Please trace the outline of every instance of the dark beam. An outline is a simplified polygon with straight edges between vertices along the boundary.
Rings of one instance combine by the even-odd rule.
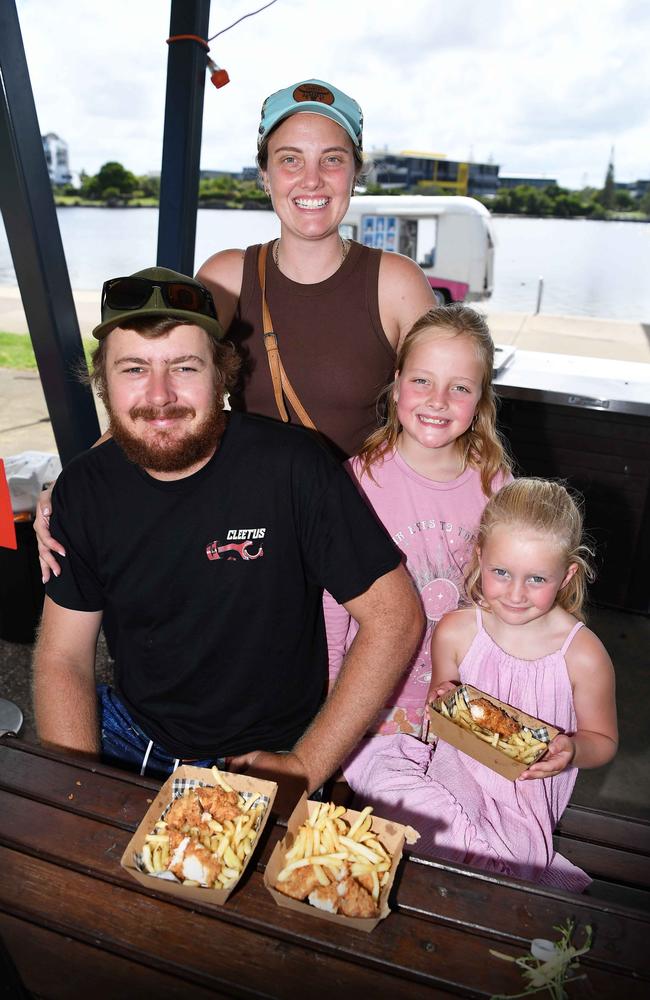
[[[86,367],[79,329],[39,127],[16,8],[14,0],[3,0],[0,4],[0,78],[2,85],[0,96],[0,204],[21,295],[59,455],[63,464],[93,443],[100,434],[94,401],[89,387],[81,383],[76,373]]]
[[[163,152],[161,178],[157,263],[186,274],[193,274],[194,264],[203,108],[206,77],[206,50],[195,41],[183,40],[169,44]],[[192,34],[206,39],[208,32],[210,0],[171,0],[170,36]]]

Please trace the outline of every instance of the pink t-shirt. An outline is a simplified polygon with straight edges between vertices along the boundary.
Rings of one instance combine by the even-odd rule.
[[[373,467],[374,481],[367,475],[359,479],[360,462],[356,457],[347,464],[367,499],[395,542],[406,556],[406,564],[421,599],[427,622],[427,628],[421,645],[398,687],[373,726],[372,731],[386,733],[402,732],[419,734],[425,700],[431,676],[430,649],[432,629],[444,614],[467,603],[464,592],[464,580],[474,547],[480,518],[487,499],[482,490],[479,471],[469,467],[456,479],[449,482],[432,481],[414,471],[396,451]],[[358,624],[326,593],[324,597],[324,609],[329,651],[330,683],[336,677],[345,654],[356,634]],[[512,477],[499,474],[493,486],[497,489]]]

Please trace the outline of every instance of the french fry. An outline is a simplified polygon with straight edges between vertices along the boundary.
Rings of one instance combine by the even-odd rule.
[[[211,769],[212,774],[216,784],[228,793],[233,791],[232,787],[228,784],[222,776],[220,771],[215,765]]]
[[[351,827],[347,835],[352,840],[353,840],[357,831],[362,832],[361,828],[363,827],[367,818],[369,821],[365,829],[369,828],[371,822],[370,815],[373,807],[366,806],[359,815]]]

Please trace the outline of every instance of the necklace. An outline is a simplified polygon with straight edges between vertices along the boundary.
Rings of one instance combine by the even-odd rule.
[[[346,258],[350,248],[350,240],[339,237],[341,248],[341,262],[338,267],[342,265]],[[280,239],[278,238],[273,242],[272,252],[273,260],[277,268],[280,270],[279,263],[279,251]]]

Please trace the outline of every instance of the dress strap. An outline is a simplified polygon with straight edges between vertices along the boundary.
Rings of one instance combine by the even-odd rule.
[[[566,638],[562,646],[561,650],[561,654],[565,655],[575,635],[584,625],[583,621],[578,621],[573,627]]]
[[[477,606],[475,610],[476,612],[476,622],[478,632],[483,631],[483,626],[482,613],[481,608]]]

